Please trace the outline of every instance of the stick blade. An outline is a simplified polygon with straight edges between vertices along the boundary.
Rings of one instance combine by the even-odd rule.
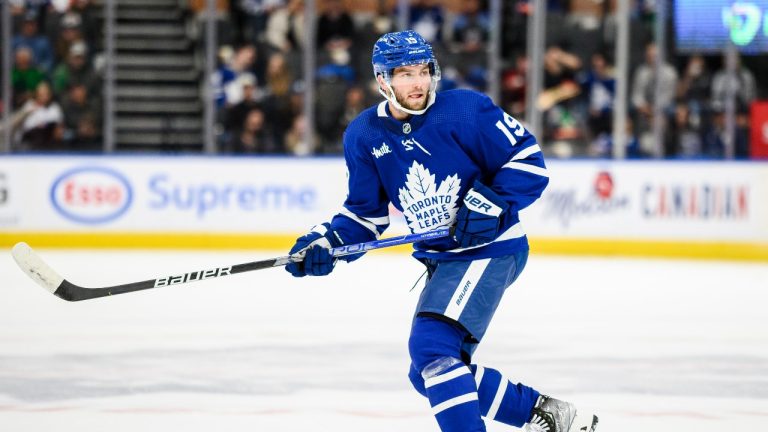
[[[29,245],[24,242],[20,242],[13,247],[11,253],[18,266],[33,280],[38,284],[50,292],[55,293],[57,289],[62,283],[64,279],[39,257]]]

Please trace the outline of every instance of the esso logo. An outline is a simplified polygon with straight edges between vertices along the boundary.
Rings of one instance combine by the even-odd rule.
[[[105,223],[120,217],[129,207],[132,200],[132,191],[129,183],[125,177],[116,171],[101,167],[83,167],[68,171],[59,176],[54,182],[51,189],[51,200],[54,207],[61,215],[75,222],[89,224],[96,224]]]

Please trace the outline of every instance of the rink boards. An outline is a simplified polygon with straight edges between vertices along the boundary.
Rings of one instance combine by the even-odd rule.
[[[209,248],[286,249],[297,235],[339,211],[346,192],[346,173],[342,158],[222,157],[188,156],[50,156],[0,156],[0,243],[4,248],[23,240],[36,247]],[[541,199],[521,214],[522,223],[530,238],[534,253],[693,257],[768,261],[768,163],[753,162],[591,161],[548,161],[550,184]],[[386,235],[404,234],[408,228],[401,214],[391,206],[392,226]]]

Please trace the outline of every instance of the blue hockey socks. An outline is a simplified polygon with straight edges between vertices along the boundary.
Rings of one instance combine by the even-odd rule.
[[[490,419],[513,426],[522,427],[530,417],[532,409],[539,395],[537,391],[522,384],[513,384],[498,371],[494,369],[472,364],[470,368],[477,386],[481,413],[485,418]]]
[[[427,397],[440,427],[443,432],[481,432],[486,430],[482,417],[510,425],[520,427],[527,422],[539,394],[536,390],[521,384],[513,384],[495,369],[474,365],[467,365],[459,359],[461,355],[461,348],[466,332],[446,322],[426,317],[416,317],[409,342],[409,346],[412,362],[409,378],[418,392]]]
[[[474,379],[469,368],[458,359],[445,357],[434,362],[426,367],[422,374],[427,395],[434,415],[442,432],[486,432],[485,425],[481,418],[477,392]]]

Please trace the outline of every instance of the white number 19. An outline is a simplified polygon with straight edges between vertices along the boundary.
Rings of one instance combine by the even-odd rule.
[[[517,120],[508,114],[504,112],[504,123],[500,120],[496,122],[495,126],[504,134],[513,146],[517,144],[517,140],[514,136],[520,137],[524,136],[525,130],[521,123]]]

